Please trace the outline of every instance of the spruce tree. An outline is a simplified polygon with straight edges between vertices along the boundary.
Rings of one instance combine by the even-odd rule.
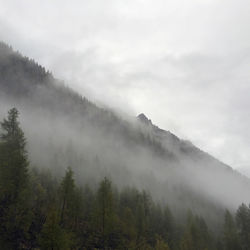
[[[75,184],[73,176],[73,172],[70,167],[69,167],[66,172],[64,177],[61,183],[60,190],[59,189],[61,200],[61,225],[67,226],[67,225],[72,218],[70,218],[72,215],[73,206],[75,195]]]
[[[52,208],[49,212],[45,222],[42,229],[40,239],[39,241],[41,249],[48,250],[64,250],[71,249],[70,247],[72,243],[71,240],[70,234],[65,232],[59,223],[59,217],[57,213],[56,209]]]
[[[239,243],[238,235],[237,234],[237,230],[234,219],[230,212],[227,210],[226,209],[224,223],[223,237],[223,241],[224,249],[227,250],[234,250],[241,249]]]
[[[109,180],[105,177],[103,181],[100,183],[99,188],[97,193],[98,209],[98,218],[100,223],[99,223],[102,235],[102,247],[106,247],[106,244],[107,246],[109,240],[109,236],[111,235],[113,228],[114,211],[114,207],[113,198],[114,200],[111,181]]]
[[[1,122],[0,145],[0,232],[2,244],[8,248],[10,247],[15,248],[19,248],[27,243],[27,234],[29,227],[31,218],[29,212],[29,183],[28,164],[27,153],[25,149],[26,141],[24,134],[19,124],[18,117],[19,113],[16,108],[12,108],[8,113],[8,117]]]
[[[236,215],[236,221],[239,233],[240,241],[242,249],[247,250],[249,250],[250,248],[250,208],[248,207],[243,203],[238,209]]]

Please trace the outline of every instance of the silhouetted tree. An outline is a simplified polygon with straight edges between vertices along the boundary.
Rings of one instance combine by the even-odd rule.
[[[30,198],[28,166],[27,154],[25,149],[26,141],[22,130],[19,125],[18,118],[18,111],[16,108],[12,108],[8,113],[8,118],[3,120],[1,123],[0,144],[0,236],[2,240],[7,246],[15,248],[20,248],[21,246],[26,244],[25,239],[27,239],[27,234],[31,221],[31,215],[29,212],[29,205]]]

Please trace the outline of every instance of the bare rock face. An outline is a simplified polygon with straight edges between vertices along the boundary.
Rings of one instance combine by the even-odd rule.
[[[143,113],[142,113],[137,116],[138,120],[144,124],[149,126],[150,124],[152,126],[153,125],[151,120],[147,118],[147,116]]]

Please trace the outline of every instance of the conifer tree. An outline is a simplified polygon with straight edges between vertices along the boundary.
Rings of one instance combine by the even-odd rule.
[[[71,243],[71,241],[70,234],[67,234],[60,225],[59,222],[59,217],[55,208],[52,208],[49,212],[45,223],[43,226],[41,233],[40,239],[40,243],[41,249],[48,250],[65,250],[70,249]]]
[[[29,212],[29,184],[28,163],[27,154],[25,149],[26,141],[22,130],[19,125],[18,118],[19,113],[16,108],[12,108],[8,113],[8,118],[3,120],[0,124],[1,125],[0,142],[0,233],[3,243],[10,247],[18,248],[22,245],[26,245],[25,240],[27,237],[27,232],[30,224],[31,216]]]
[[[98,215],[101,228],[102,236],[102,245],[105,246],[108,244],[107,242],[110,235],[113,229],[114,210],[113,203],[113,193],[112,188],[111,181],[109,180],[105,177],[103,181],[100,183],[97,195],[98,203]]]
[[[63,226],[64,225],[68,223],[64,222],[73,218],[69,218],[72,216],[73,205],[75,196],[75,183],[73,177],[73,172],[70,167],[67,170],[65,175],[61,183],[60,189],[61,205],[61,209],[60,222]]]
[[[239,241],[237,233],[237,229],[235,224],[234,219],[230,212],[227,210],[226,209],[224,223],[223,237],[223,241],[224,249],[227,250],[235,250],[240,249]]]
[[[19,125],[18,118],[19,113],[16,108],[12,108],[8,113],[8,119],[4,119],[1,123],[0,146],[0,150],[1,163],[0,167],[1,175],[1,198],[6,199],[13,201],[17,199],[23,189],[27,188],[28,180],[28,163],[26,149],[25,151],[26,142],[24,134]]]
[[[238,209],[236,215],[236,221],[239,232],[240,241],[242,249],[247,250],[249,250],[250,248],[250,208],[249,208],[243,203]]]

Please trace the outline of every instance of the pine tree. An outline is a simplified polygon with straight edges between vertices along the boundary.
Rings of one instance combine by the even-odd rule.
[[[244,204],[242,204],[238,209],[236,215],[236,220],[237,226],[239,230],[239,235],[242,249],[247,250],[249,250],[250,248],[250,208],[249,208]]]
[[[72,214],[74,207],[75,189],[75,183],[73,177],[73,170],[72,172],[71,168],[68,168],[64,177],[61,183],[60,189],[61,205],[61,214],[60,223],[65,226],[70,224],[69,221],[69,220],[74,219],[70,216],[72,216]]]
[[[198,216],[194,216],[192,212],[188,211],[186,228],[180,243],[180,249],[183,250],[204,250],[211,249],[211,241],[207,226],[203,218]]]
[[[102,246],[105,247],[108,245],[109,238],[113,230],[114,214],[114,213],[113,193],[112,188],[111,181],[109,180],[105,177],[103,181],[100,183],[97,195],[98,206],[98,210],[99,224],[101,226],[102,238]]]
[[[1,123],[0,144],[0,233],[2,240],[6,246],[16,248],[18,248],[26,244],[24,239],[27,239],[27,232],[29,228],[31,216],[29,211],[29,185],[28,162],[26,150],[25,151],[26,141],[23,132],[19,125],[18,118],[19,113],[16,108],[12,108],[8,113],[8,118],[3,120]]]
[[[235,250],[240,249],[239,241],[237,233],[237,229],[235,224],[234,219],[230,212],[227,209],[225,213],[223,236],[223,241],[224,249],[227,250]]]
[[[42,229],[39,244],[40,242],[41,249],[48,250],[65,250],[70,249],[71,243],[71,239],[70,234],[67,234],[60,225],[59,222],[59,217],[55,208],[52,208],[49,212],[45,223]]]
[[[0,150],[1,164],[0,168],[1,174],[1,199],[8,199],[12,201],[16,200],[20,194],[21,191],[27,187],[28,181],[28,166],[27,153],[25,149],[26,143],[25,139],[24,134],[19,125],[18,118],[19,113],[16,108],[12,108],[8,113],[8,119],[4,119],[1,123],[2,132],[0,135]]]

